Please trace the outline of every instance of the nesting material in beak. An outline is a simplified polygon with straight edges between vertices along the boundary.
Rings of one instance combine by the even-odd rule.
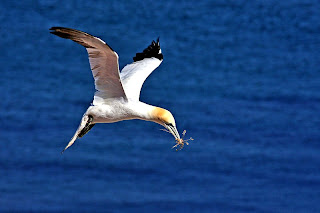
[[[185,144],[189,145],[190,144],[186,141],[193,140],[194,140],[194,139],[190,137],[189,139],[185,140],[183,139],[186,133],[186,130],[184,130],[182,134],[182,138],[180,138],[180,136],[175,126],[171,125],[167,125],[165,124],[166,129],[162,129],[162,130],[170,133],[175,137],[176,143],[171,149],[176,148],[176,151],[183,149],[184,145]]]

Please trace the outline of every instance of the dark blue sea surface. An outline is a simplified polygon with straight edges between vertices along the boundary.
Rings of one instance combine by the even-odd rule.
[[[315,0],[253,1],[238,0],[186,1],[83,1],[57,1],[53,0],[5,1],[0,2],[0,74],[1,107],[0,113],[0,212],[234,212],[320,212],[320,3]],[[161,125],[138,120],[107,124],[98,124],[84,137],[79,140],[62,155],[60,153],[74,133],[83,114],[92,101],[94,90],[93,80],[85,49],[72,41],[59,38],[50,34],[48,29],[53,26],[61,26],[75,28],[97,36],[106,41],[119,55],[120,68],[131,62],[136,52],[140,52],[159,36],[164,58],[163,62],[146,81],[142,89],[141,100],[147,103],[169,109],[175,117],[179,131],[187,130],[186,136],[195,138],[182,150],[177,152],[170,148],[176,143],[171,135],[159,130]]]

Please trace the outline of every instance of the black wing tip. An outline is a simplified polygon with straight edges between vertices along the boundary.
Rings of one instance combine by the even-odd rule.
[[[158,37],[156,42],[153,40],[149,46],[145,49],[144,49],[142,53],[136,53],[136,55],[137,56],[133,57],[134,62],[142,60],[146,58],[150,58],[154,57],[160,60],[163,60],[163,55],[160,50],[161,50],[160,45],[160,40],[159,42],[160,37]]]
[[[64,28],[62,27],[54,27],[56,26],[52,27],[48,30],[54,30]]]
[[[60,38],[70,39],[73,37],[69,34],[57,31],[51,31],[50,33],[57,36],[62,37]]]
[[[85,33],[71,28],[61,27],[52,27],[48,30],[52,31],[50,33],[54,34],[56,32],[62,32],[66,33],[68,32],[72,32]]]
[[[48,30],[51,30],[50,33],[56,35],[60,37],[69,39],[71,38],[73,34],[72,32],[75,32],[76,30],[70,28],[60,27],[52,27]]]
[[[75,29],[64,27],[59,27],[55,26],[53,27],[52,27],[48,30],[56,31],[60,31],[71,32],[75,32],[73,33],[77,32],[77,33],[89,35],[89,34],[82,31],[77,30]]]
[[[65,34],[69,34],[75,36],[84,36],[95,37],[85,32],[78,30],[70,28],[64,27],[52,27],[48,30],[52,30],[51,31],[50,33],[54,34],[56,32],[64,33]]]
[[[98,39],[103,43],[108,46],[111,50],[115,52],[107,43],[96,37],[92,35],[82,31],[76,30],[71,28],[63,27],[52,27],[48,30],[51,30],[50,33],[65,39],[70,39],[82,45],[87,48],[94,48],[94,47],[89,45],[81,40],[81,38],[88,37]]]
[[[60,37],[63,38],[72,40],[80,44],[86,48],[94,48],[91,46],[82,40],[84,39],[82,38],[89,37],[95,38],[95,37],[85,32],[77,30],[71,28],[61,27],[52,27],[48,30],[51,30],[50,33]]]

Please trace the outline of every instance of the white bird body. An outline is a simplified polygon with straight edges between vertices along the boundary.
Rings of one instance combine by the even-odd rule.
[[[130,101],[118,100],[113,100],[110,104],[106,104],[95,106],[90,106],[86,111],[85,115],[92,115],[93,117],[94,123],[112,123],[124,120],[138,119],[145,120],[151,120],[152,116],[152,112],[157,108],[139,101],[135,101],[129,100]]]
[[[80,44],[86,48],[89,56],[90,65],[95,82],[95,86],[96,90],[92,104],[84,114],[77,130],[68,144],[63,151],[70,147],[74,143],[76,139],[83,136],[97,123],[111,123],[125,120],[138,119],[155,122],[163,126],[175,137],[177,144],[183,146],[183,141],[180,136],[176,127],[175,120],[171,113],[165,109],[144,103],[139,100],[140,91],[145,80],[161,63],[163,59],[158,38],[157,42],[153,41],[142,53],[137,53],[134,58],[134,62],[125,66],[120,73],[118,62],[118,54],[114,51],[105,42],[98,38],[84,32],[68,28],[58,27],[51,27],[51,33],[63,38],[70,39]]]

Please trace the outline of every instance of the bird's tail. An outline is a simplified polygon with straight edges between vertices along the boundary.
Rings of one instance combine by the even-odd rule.
[[[71,139],[69,143],[68,144],[61,153],[61,154],[67,149],[71,146],[72,146],[75,141],[79,138],[85,135],[94,125],[92,122],[93,118],[92,116],[88,115],[84,115],[82,118],[81,122],[77,130],[74,135]]]

